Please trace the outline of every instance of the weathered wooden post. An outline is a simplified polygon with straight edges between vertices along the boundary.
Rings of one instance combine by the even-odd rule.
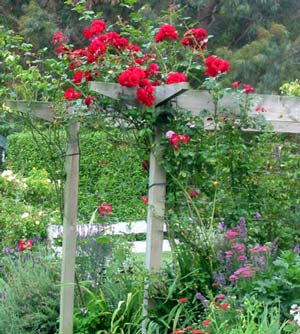
[[[66,181],[64,193],[63,240],[62,262],[61,273],[60,315],[60,325],[59,334],[73,334],[73,328],[74,291],[75,277],[76,240],[77,211],[78,209],[78,192],[79,170],[79,133],[80,123],[74,120],[71,120],[67,130],[68,139],[67,146],[67,150],[65,159]],[[25,114],[36,117],[47,122],[53,122],[55,118],[53,113],[47,102],[34,102],[30,103],[25,101],[7,101],[6,105],[13,109]]]
[[[64,196],[64,207],[63,230],[63,239],[61,279],[60,312],[60,322],[59,334],[73,334],[73,320],[74,298],[75,267],[76,249],[76,230],[77,222],[78,200],[79,165],[79,134],[80,123],[76,121],[71,121],[68,128],[68,144],[65,161],[65,169],[67,173]]]

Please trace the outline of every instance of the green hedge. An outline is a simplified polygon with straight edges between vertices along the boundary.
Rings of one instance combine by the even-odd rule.
[[[139,198],[147,194],[147,173],[141,168],[141,161],[147,157],[147,154],[138,154],[135,149],[127,145],[125,141],[122,142],[122,134],[116,129],[114,133],[108,134],[101,132],[82,132],[80,138],[80,171],[79,204],[80,219],[82,223],[88,222],[94,210],[96,209],[99,202],[110,202],[113,208],[113,214],[110,219],[121,221],[139,219],[144,219],[146,216],[146,206]],[[14,171],[22,172],[26,176],[34,168],[41,169],[45,169],[56,178],[62,178],[64,174],[63,169],[63,160],[60,153],[55,152],[55,143],[46,144],[40,137],[36,137],[41,140],[37,146],[30,133],[24,132],[8,136],[7,155],[6,165]],[[61,143],[61,147],[65,147],[65,143]]]

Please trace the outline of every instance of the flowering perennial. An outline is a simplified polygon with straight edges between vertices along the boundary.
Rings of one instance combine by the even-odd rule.
[[[106,24],[102,19],[98,19],[91,22],[90,26],[84,28],[83,33],[88,45],[78,49],[74,49],[67,45],[68,37],[64,36],[62,32],[55,33],[51,41],[52,44],[57,44],[57,54],[67,60],[70,70],[75,72],[73,74],[73,84],[78,85],[100,78],[101,81],[112,81],[116,80],[120,85],[131,88],[136,88],[136,99],[143,105],[149,107],[153,106],[155,102],[155,91],[154,87],[163,84],[174,84],[182,82],[187,82],[190,69],[190,65],[182,69],[187,73],[181,72],[176,72],[176,69],[166,65],[161,52],[157,54],[153,53],[143,53],[138,45],[132,43],[120,34],[114,31],[106,32]],[[187,30],[180,40],[179,35],[176,29],[172,24],[164,24],[158,30],[153,39],[153,50],[157,49],[160,44],[166,47],[177,45],[190,50],[184,54],[191,58],[194,56],[197,62],[202,61],[205,50],[207,46],[208,38],[206,30],[200,27]],[[207,76],[216,77],[229,71],[229,63],[223,59],[210,56],[205,61],[205,72]],[[67,100],[71,100],[81,98],[83,94],[70,86],[65,92],[64,96]],[[87,108],[91,107],[91,98],[84,97]],[[158,64],[157,59],[161,56],[161,65]],[[201,67],[197,66],[198,70],[201,71]],[[165,68],[163,73],[160,67]]]

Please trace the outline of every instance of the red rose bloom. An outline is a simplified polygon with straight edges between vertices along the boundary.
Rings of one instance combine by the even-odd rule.
[[[105,43],[100,40],[100,38],[96,38],[92,40],[88,48],[88,50],[93,57],[96,58],[97,58],[104,55],[105,51],[106,53],[107,46]]]
[[[237,89],[240,83],[240,81],[236,81],[232,83],[232,87],[236,89],[236,87]]]
[[[183,82],[187,82],[187,78],[185,74],[180,72],[176,72],[172,73],[169,73],[168,78],[167,76],[166,82],[167,84],[171,84]]]
[[[204,326],[209,326],[211,323],[212,322],[208,319],[204,320],[202,322],[203,327]]]
[[[157,43],[161,42],[164,40],[175,40],[178,38],[178,34],[173,25],[168,24],[166,25],[161,26],[158,32],[155,37],[156,44]]]
[[[92,35],[98,35],[102,33],[106,28],[106,25],[104,21],[102,20],[94,20],[91,25],[90,31]]]
[[[76,84],[80,84],[82,82],[83,76],[83,72],[82,70],[78,70],[73,76],[73,83]]]
[[[255,92],[253,87],[251,85],[247,84],[243,84],[244,92],[246,94],[253,93]]]
[[[112,212],[112,208],[111,204],[107,203],[99,203],[98,210],[100,219],[101,218],[103,218],[105,214],[111,214]]]
[[[120,85],[128,87],[135,87],[139,85],[142,79],[144,79],[146,76],[145,72],[143,69],[136,67],[133,66],[121,73],[119,77],[118,76],[118,81]]]
[[[88,108],[90,108],[91,102],[92,104],[93,97],[91,96],[87,96],[85,99],[85,103]]]
[[[73,88],[67,88],[64,94],[64,97],[69,100],[73,99],[77,99],[81,97],[82,94],[80,92],[76,92]]]
[[[207,33],[205,29],[203,28],[192,28],[185,33],[183,39],[181,40],[181,44],[185,47],[190,47],[197,50],[199,49],[204,50],[207,45]]]
[[[66,36],[61,32],[56,32],[56,34],[55,32],[51,41],[51,44],[63,44],[63,42],[67,42],[68,41],[68,37]]]
[[[24,252],[25,249],[32,250],[33,247],[32,242],[30,239],[26,241],[22,239],[21,239],[19,243],[19,250],[20,252]]]
[[[221,73],[225,73],[229,71],[230,66],[228,62],[227,61],[220,58],[218,58],[212,55],[213,56],[209,56],[205,61],[206,71],[205,70],[206,75],[207,75],[211,77],[215,77]]]
[[[153,86],[149,85],[145,85],[147,86],[141,87],[139,88],[136,93],[136,98],[140,103],[145,105],[146,106],[150,107],[154,105],[155,98],[153,94],[154,93],[154,89]]]
[[[179,301],[177,302],[181,303],[185,303],[189,300],[186,298],[181,298],[177,300]]]
[[[190,138],[189,136],[185,134],[186,135],[183,135],[182,139],[182,143],[185,144],[187,144],[189,142]]]

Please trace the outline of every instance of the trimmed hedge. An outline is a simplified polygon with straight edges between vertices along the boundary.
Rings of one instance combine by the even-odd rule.
[[[79,202],[80,222],[87,223],[99,202],[110,202],[113,208],[113,214],[109,219],[120,221],[128,221],[138,219],[144,219],[146,215],[146,206],[139,198],[147,194],[147,173],[141,168],[141,161],[147,157],[146,153],[139,155],[136,150],[121,141],[123,136],[120,131],[114,129],[114,133],[108,134],[101,132],[82,132],[80,138],[80,171]],[[60,153],[54,153],[54,143],[50,144],[51,149],[41,140],[38,146],[33,139],[31,133],[24,132],[13,134],[8,137],[7,154],[7,158],[6,162],[7,166],[16,172],[21,172],[26,176],[34,168],[41,169],[45,169],[53,176],[58,179],[64,177],[63,160]],[[65,143],[61,143],[61,147],[65,147]]]

